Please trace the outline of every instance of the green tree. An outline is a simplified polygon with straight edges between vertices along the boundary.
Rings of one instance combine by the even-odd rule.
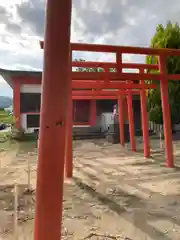
[[[158,24],[156,28],[156,32],[151,41],[150,47],[155,48],[165,48],[180,49],[180,28],[178,23],[174,24],[169,21],[164,28],[163,24]],[[156,123],[163,123],[162,112],[159,81],[151,81],[157,85],[157,89],[149,90],[148,95],[148,107],[150,120]],[[172,81],[170,80],[168,84],[169,96],[169,102],[171,111],[171,115],[172,125],[180,122],[180,106],[179,102],[180,96],[180,81]],[[167,60],[167,72],[170,74],[180,74],[180,57],[170,56]],[[146,56],[146,63],[154,64],[158,64],[158,58],[155,56]],[[149,72],[154,72],[153,70]]]

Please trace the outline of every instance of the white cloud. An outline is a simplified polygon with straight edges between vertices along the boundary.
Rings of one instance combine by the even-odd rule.
[[[4,80],[1,76],[0,78],[0,97],[1,95],[6,96],[12,96],[13,93],[11,88],[9,86]]]

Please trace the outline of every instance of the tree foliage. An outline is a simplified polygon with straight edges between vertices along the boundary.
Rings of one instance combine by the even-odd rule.
[[[161,24],[157,25],[156,32],[151,41],[150,47],[155,48],[165,48],[180,49],[180,28],[178,23],[174,24],[169,21],[165,27]],[[162,112],[159,81],[151,81],[157,85],[156,89],[149,90],[148,95],[148,104],[150,120],[157,123],[163,123]],[[169,97],[169,101],[171,112],[171,116],[172,124],[180,123],[180,106],[179,102],[180,96],[180,81],[172,81],[170,80],[168,84]],[[180,74],[180,57],[170,56],[167,60],[167,72],[170,74]],[[157,64],[158,60],[157,56],[146,56],[146,63]],[[154,72],[154,70],[149,72]]]
[[[99,67],[95,68],[88,68],[78,67],[76,70],[80,72],[103,72],[104,70],[104,69]],[[80,62],[85,62],[85,60],[83,59],[75,59],[75,61]],[[110,67],[109,72],[114,72],[117,70],[113,68],[111,68]]]

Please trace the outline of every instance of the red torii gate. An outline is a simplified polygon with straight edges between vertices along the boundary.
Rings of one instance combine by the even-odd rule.
[[[135,84],[130,82],[126,82],[122,79],[120,79],[110,73],[109,78],[106,75],[108,74],[109,70],[113,68],[117,71],[117,64],[112,62],[92,62],[76,61],[72,61],[72,67],[93,68],[97,69],[99,68],[103,69],[105,73],[95,72],[92,74],[89,72],[72,72],[72,89],[75,89],[72,92],[72,100],[99,99],[118,99],[118,108],[121,113],[119,116],[120,128],[120,139],[121,145],[124,145],[124,134],[123,115],[124,115],[122,107],[123,107],[122,102],[123,97],[119,95],[128,95],[127,99],[128,101],[128,117],[130,125],[129,132],[130,130],[130,140],[131,150],[134,151],[136,150],[135,142],[134,129],[134,118],[132,108],[132,95],[141,94],[141,105],[142,115],[141,113],[143,135],[144,151],[144,156],[149,158],[150,152],[149,140],[148,131],[148,119],[146,109],[146,100],[145,89],[151,89],[157,86],[153,84],[144,84],[143,80],[140,84]],[[70,146],[66,148],[66,156],[66,177],[72,177],[72,155],[71,151],[72,145],[71,141],[72,137],[72,133],[67,130],[67,134],[69,141],[68,146]],[[148,64],[126,63],[121,63],[121,68],[134,69],[139,70],[140,73],[144,73],[145,70],[158,69],[158,64]],[[116,91],[99,91],[107,88],[116,89]],[[44,42],[40,41],[41,48],[43,48]],[[133,91],[133,89],[141,89],[141,91]],[[124,91],[123,89],[131,89],[131,91]],[[113,79],[118,81],[110,81],[110,76],[112,80]],[[87,91],[88,88],[92,91]],[[119,92],[117,89],[121,89]]]
[[[77,90],[72,91],[72,96],[69,101],[69,105],[70,105],[69,109],[69,113],[67,118],[66,135],[66,142],[65,159],[66,159],[65,163],[66,177],[71,178],[72,176],[73,169],[72,142],[72,124],[73,126],[72,119],[72,99],[75,100],[84,100],[89,99],[93,100],[102,99],[113,99],[118,100],[119,117],[120,137],[120,141],[121,145],[124,145],[124,117],[123,96],[127,94],[128,104],[128,116],[129,124],[130,140],[131,150],[134,151],[136,150],[135,136],[134,129],[134,120],[132,102],[132,95],[138,95],[145,91],[145,86],[141,91],[135,90],[119,90],[109,91],[83,90],[85,91],[79,90],[81,91]],[[143,137],[145,137],[144,142],[144,149],[148,149],[149,150],[144,153],[145,157],[148,157],[150,153],[149,143],[148,128],[148,120],[147,123],[144,123],[145,129],[144,127],[143,132],[147,132],[147,134],[143,134]],[[137,84],[129,84],[130,86],[135,88]],[[150,87],[154,88],[155,86],[153,84],[149,84],[149,88]],[[145,100],[141,104],[146,104]],[[142,116],[142,120],[147,119]],[[145,115],[147,115],[147,113],[145,110]],[[146,101],[146,97],[144,93],[145,99]]]
[[[118,81],[111,81],[106,77],[101,78],[106,80],[101,81],[98,79],[100,76],[96,71],[90,79],[95,79],[93,80],[81,80],[88,78],[90,73],[85,74],[81,72],[78,75],[80,79],[79,81],[76,75],[74,78],[74,72],[72,72],[72,89],[74,89],[72,92],[72,100],[82,100],[89,99],[93,100],[102,99],[114,99],[118,100],[119,117],[120,129],[120,141],[121,145],[124,145],[124,111],[122,102],[123,98],[121,95],[127,95],[129,127],[130,136],[130,140],[131,150],[134,151],[136,150],[135,136],[134,129],[134,119],[132,105],[132,95],[137,95],[141,94],[141,106],[142,112],[141,116],[142,120],[142,126],[144,149],[144,156],[149,158],[150,152],[149,140],[148,129],[148,119],[146,109],[146,100],[145,89],[151,89],[157,86],[154,84],[137,84],[125,82],[123,79],[118,79]],[[71,130],[68,130],[66,135],[68,139],[66,150],[66,177],[72,177],[73,166],[72,155],[72,122],[68,116],[68,126]],[[89,68],[91,67],[96,68],[100,67],[104,69],[105,74],[107,74],[110,68],[114,67],[116,71],[116,66],[117,67],[116,63],[109,62],[80,62],[76,61],[72,63],[72,67],[80,67]],[[158,65],[152,64],[144,64],[122,63],[122,68],[132,68],[142,70],[143,72],[147,69],[158,69]],[[108,90],[104,91],[107,88],[115,89],[113,91]],[[70,116],[72,109],[70,109],[69,116]],[[139,89],[140,87],[141,91],[134,90]],[[42,41],[40,46],[43,47]],[[85,90],[78,90],[80,89],[87,89]],[[130,89],[128,90],[121,90],[123,89]],[[72,103],[70,106],[72,107]],[[89,89],[89,91],[86,90]]]
[[[175,80],[179,80],[180,76],[171,75],[167,75],[166,70],[166,59],[168,55],[180,56],[180,51],[168,49],[155,49],[131,47],[109,46],[105,45],[75,44],[70,45],[71,5],[71,0],[47,0],[44,61],[44,71],[42,84],[43,88],[42,97],[40,132],[40,143],[38,157],[36,200],[35,231],[34,236],[34,240],[61,240],[62,200],[63,188],[65,149],[69,144],[65,144],[66,139],[65,136],[66,126],[70,125],[68,122],[68,117],[71,101],[71,76],[70,71],[71,65],[70,50],[107,52],[116,53],[117,58],[116,66],[118,73],[98,73],[98,79],[103,79],[107,78],[111,81],[124,80],[143,80],[148,79],[161,80],[161,85],[160,83],[164,125],[165,145],[167,166],[172,168],[173,164],[172,135],[171,130],[170,115],[168,97],[168,79]],[[128,73],[122,73],[121,57],[123,53],[157,55],[159,56],[159,64],[160,74]],[[73,73],[73,78],[86,77],[91,80],[95,80],[94,72],[89,75],[80,75]],[[59,108],[54,109],[57,104]],[[57,29],[57,22],[60,24]]]

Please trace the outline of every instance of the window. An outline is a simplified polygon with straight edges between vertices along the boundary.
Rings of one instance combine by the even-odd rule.
[[[39,128],[40,124],[40,115],[39,114],[35,114],[33,115],[27,115],[27,128]]]
[[[76,123],[87,123],[89,122],[90,106],[90,101],[88,100],[73,100],[73,121]]]
[[[21,93],[20,96],[20,109],[21,113],[32,112],[40,112],[40,106],[41,98],[41,94],[39,93]]]

